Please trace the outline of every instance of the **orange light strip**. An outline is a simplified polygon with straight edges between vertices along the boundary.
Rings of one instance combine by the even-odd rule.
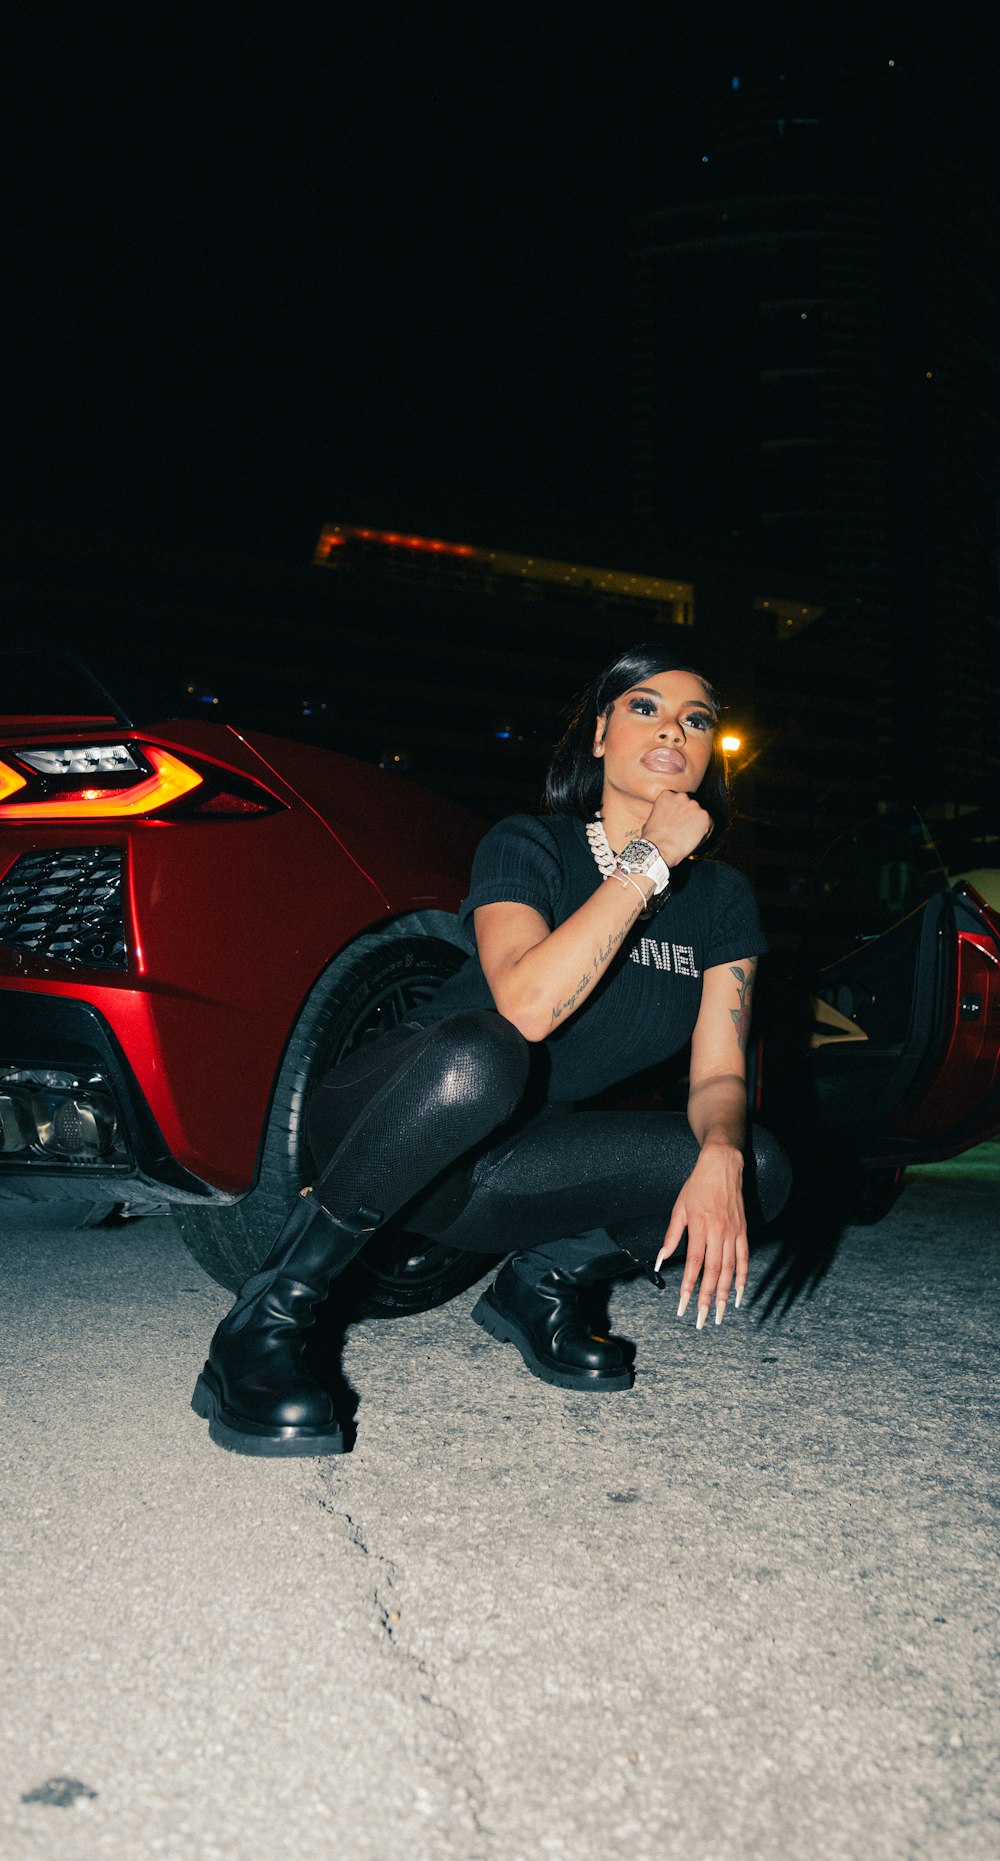
[[[135,818],[167,805],[201,784],[203,779],[197,772],[162,748],[142,746],[156,773],[130,789],[118,791],[94,790],[90,799],[62,800],[57,796],[42,802],[6,804],[6,796],[25,786],[24,779],[0,763],[0,821],[23,820],[109,819]]]
[[[348,526],[338,526],[333,529],[325,527],[316,546],[316,560],[326,560],[334,547],[343,546],[353,538],[389,547],[462,558],[473,557],[478,553],[473,546],[460,544],[408,534]]]
[[[363,540],[375,542],[390,547],[446,554],[459,557],[472,557],[476,552],[472,546],[458,544],[416,536],[361,527],[352,533]]]
[[[4,764],[0,762],[0,806],[11,795],[27,785],[24,778]]]

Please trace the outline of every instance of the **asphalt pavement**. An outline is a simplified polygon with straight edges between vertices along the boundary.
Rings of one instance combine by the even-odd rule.
[[[5,1309],[0,1855],[4,1861],[329,1861],[926,1861],[993,1861],[1000,1850],[996,1430],[993,1391],[997,1338],[1000,1180],[956,1174],[914,1180],[892,1215],[802,1263],[771,1246],[754,1257],[754,1300],[718,1330],[675,1319],[676,1297],[632,1281],[614,1292],[612,1326],[638,1345],[636,1388],[600,1399],[546,1388],[469,1320],[474,1290],[440,1312],[351,1330],[344,1365],[359,1398],[354,1452],[328,1461],[261,1462],[220,1452],[187,1405],[208,1338],[229,1300],[188,1258],[168,1217],[72,1234],[2,1220]]]

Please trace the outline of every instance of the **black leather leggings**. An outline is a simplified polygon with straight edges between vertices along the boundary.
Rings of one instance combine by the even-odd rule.
[[[429,1029],[401,1026],[358,1050],[328,1075],[313,1097],[309,1117],[309,1142],[322,1167],[313,1187],[332,1214],[348,1218],[362,1204],[418,1233],[476,1253],[543,1252],[542,1271],[567,1253],[566,1265],[578,1264],[581,1250],[608,1253],[607,1237],[631,1259],[648,1265],[658,1252],[675,1198],[698,1157],[698,1145],[683,1116],[657,1111],[593,1111],[551,1106],[532,1114],[524,1108],[531,1049],[512,1024],[493,1012],[458,1014]],[[752,1126],[744,1189],[751,1228],[775,1218],[787,1197],[791,1178],[785,1153],[767,1131]]]

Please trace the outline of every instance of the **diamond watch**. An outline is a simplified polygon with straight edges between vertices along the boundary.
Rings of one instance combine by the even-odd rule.
[[[653,897],[659,897],[668,890],[670,879],[670,869],[654,843],[642,838],[634,838],[623,846],[617,857],[617,866],[626,878],[632,879],[638,876],[649,877],[653,882]]]

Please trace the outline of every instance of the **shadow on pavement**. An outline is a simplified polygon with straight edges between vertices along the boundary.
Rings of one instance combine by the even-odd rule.
[[[783,1317],[799,1299],[811,1297],[832,1267],[845,1229],[858,1221],[861,1198],[861,1173],[857,1160],[833,1135],[814,1128],[807,1141],[786,1141],[793,1172],[793,1185],[786,1207],[756,1248],[774,1248],[774,1253],[751,1297],[750,1308],[762,1323]]]

